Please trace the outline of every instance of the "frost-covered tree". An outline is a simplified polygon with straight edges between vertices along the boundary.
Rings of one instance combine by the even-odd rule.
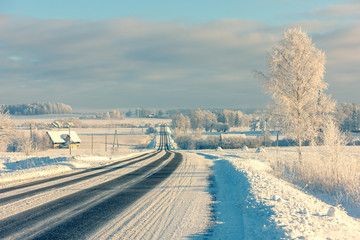
[[[241,111],[237,111],[236,114],[235,120],[234,122],[234,126],[237,127],[241,126],[242,120],[242,115],[243,115]]]
[[[185,132],[191,127],[190,118],[188,116],[184,116],[182,113],[178,113],[180,114],[173,115],[172,120],[172,124],[173,128],[179,129],[180,131]]]
[[[181,113],[177,114],[172,116],[172,127],[175,128],[182,130],[184,130],[185,126],[185,118],[183,114]]]
[[[256,131],[258,128],[259,120],[257,119],[252,120],[250,122],[250,126],[249,126],[251,131]]]
[[[205,113],[204,120],[204,126],[206,131],[210,131],[210,132],[212,131],[214,126],[217,122],[217,115],[208,110],[205,110],[204,113]]]
[[[190,116],[191,122],[191,128],[194,130],[202,130],[204,126],[205,112],[200,109],[198,109],[196,110],[191,112],[191,118]]]
[[[185,115],[184,118],[184,131],[187,132],[187,130],[191,128],[191,121],[189,116]]]
[[[13,121],[10,119],[10,115],[8,112],[4,112],[3,108],[0,107],[0,144],[1,146],[5,146],[8,142],[11,137],[12,137],[13,133],[12,129],[14,125]],[[5,149],[0,149],[0,151],[4,150]]]
[[[352,131],[356,131],[360,129],[360,109],[356,104],[352,103],[353,104],[345,103],[340,104],[342,105],[337,106],[335,117],[342,131],[346,131],[348,132]]]
[[[121,113],[117,110],[113,110],[113,111],[109,113],[111,118],[114,119],[122,119],[123,117]]]
[[[325,53],[315,47],[310,37],[300,29],[289,29],[284,34],[284,39],[281,41],[273,49],[267,60],[269,72],[268,75],[257,71],[257,75],[263,80],[263,84],[267,93],[274,99],[277,113],[280,113],[280,121],[283,130],[298,143],[299,162],[302,163],[302,149],[303,141],[314,139],[318,134],[329,112],[333,111],[335,104],[322,92],[328,85],[324,82],[325,60]]]
[[[61,103],[34,103],[30,104],[26,104],[6,105],[2,105],[4,112],[8,112],[13,115],[28,115],[49,114],[61,114],[72,113],[72,109],[71,106]]]
[[[227,132],[230,128],[228,124],[218,123],[216,124],[214,124],[214,130],[216,130],[218,132]]]

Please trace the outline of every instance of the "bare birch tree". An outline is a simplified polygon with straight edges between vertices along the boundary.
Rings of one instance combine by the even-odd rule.
[[[279,113],[280,122],[283,130],[298,143],[298,148],[299,162],[302,163],[302,146],[304,141],[314,139],[324,123],[329,112],[333,111],[335,104],[322,91],[327,88],[327,83],[323,80],[325,69],[325,53],[315,47],[310,37],[300,29],[289,29],[284,34],[284,39],[281,41],[273,49],[267,60],[269,73],[256,72],[257,76],[261,78],[266,91],[275,101],[275,107],[274,112]]]

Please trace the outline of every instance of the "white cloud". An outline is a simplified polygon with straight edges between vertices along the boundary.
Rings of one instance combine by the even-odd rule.
[[[356,4],[346,4],[332,5],[325,8],[316,12],[319,14],[326,16],[337,17],[346,17],[353,16],[360,17],[360,4],[358,3],[354,3]]]
[[[230,19],[194,25],[182,25],[165,22],[146,22],[136,19],[118,19],[98,21],[18,19],[7,16],[0,16],[2,30],[0,36],[0,102],[4,103],[24,101],[66,101],[76,107],[84,107],[90,105],[95,108],[143,106],[147,107],[166,106],[200,106],[250,107],[266,105],[268,97],[263,94],[260,85],[252,75],[252,69],[265,70],[265,61],[266,53],[282,36],[283,31],[291,25],[274,27],[251,21],[245,21]],[[315,44],[327,51],[329,64],[326,69],[340,69],[340,65],[351,66],[348,70],[350,79],[357,75],[358,71],[350,61],[359,61],[341,46],[336,45],[336,41],[346,44],[350,43],[359,46],[357,38],[358,26],[350,27],[344,34],[345,40],[332,30],[336,23],[323,23],[314,21],[293,23],[313,34]],[[24,83],[29,87],[15,93],[11,93]],[[328,76],[335,83],[337,72],[328,71],[336,77]],[[36,59],[36,61],[20,61],[20,59]],[[340,57],[345,63],[336,63]]]

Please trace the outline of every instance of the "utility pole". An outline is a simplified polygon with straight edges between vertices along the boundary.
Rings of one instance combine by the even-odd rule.
[[[31,148],[34,149],[35,147],[33,137],[32,127],[32,123],[30,121],[30,140]]]
[[[115,139],[117,135],[117,130],[115,130],[113,144],[113,150],[115,146]]]
[[[93,155],[93,132],[91,135],[91,152]]]
[[[223,148],[222,147],[222,134],[220,134],[219,141],[219,147]]]
[[[69,149],[70,157],[72,153],[71,152],[71,128],[69,124]]]
[[[105,134],[105,152],[107,152],[107,134]]]
[[[119,148],[118,135],[116,133],[116,136],[117,148]]]

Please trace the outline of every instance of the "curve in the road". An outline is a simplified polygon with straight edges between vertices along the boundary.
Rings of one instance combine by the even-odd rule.
[[[44,232],[34,238],[35,239],[72,239],[85,238],[100,228],[110,220],[117,216],[131,204],[154,188],[171,175],[181,163],[182,159],[182,155],[178,153],[175,153],[175,157],[163,168],[137,183],[131,187],[124,190],[89,209],[60,224],[55,227]]]
[[[93,224],[99,225],[105,223],[110,217],[119,212],[123,208],[127,206],[162,181],[174,171],[181,161],[182,157],[179,153],[175,153],[175,157],[168,163],[158,171],[143,179],[141,177],[143,175],[158,167],[172,155],[169,151],[164,156],[130,173],[99,185],[58,199],[34,208],[12,216],[0,221],[0,238],[10,237],[17,232],[32,228],[34,225],[43,223],[47,219],[55,216],[69,209],[77,209],[78,212],[73,214],[71,218],[66,220],[58,225],[53,226],[38,237],[44,238],[50,234],[55,237],[56,235],[60,237],[60,233],[64,234],[62,230],[66,230],[73,234],[77,231],[82,235],[94,229]],[[107,191],[111,192],[123,185],[139,178],[142,179],[132,187],[124,190],[119,189],[118,193],[114,194],[110,197],[96,203],[96,205],[86,204],[96,196]],[[34,230],[30,230],[29,234],[37,234],[39,229]],[[87,222],[93,228],[89,228],[81,222]],[[103,211],[107,213],[104,216]],[[77,223],[80,217],[81,221]],[[100,220],[98,216],[102,216]],[[78,229],[73,231],[73,228]],[[71,238],[75,237],[72,234]],[[59,233],[59,229],[62,229]]]
[[[79,175],[93,171],[99,170],[117,165],[120,162],[116,162],[111,164],[93,168],[82,171],[64,175],[56,176],[57,177],[48,178],[23,184],[5,188],[1,189],[0,188],[0,193],[4,193],[20,189],[30,187],[49,182],[63,179],[74,176]],[[141,155],[133,157],[129,159],[126,159],[126,161],[133,160],[147,155],[149,153],[146,153]]]
[[[106,168],[113,167],[112,168],[99,172],[74,179],[48,186],[25,192],[14,195],[8,197],[0,198],[0,205],[2,205],[15,201],[29,197],[33,196],[42,192],[43,192],[60,188],[67,186],[96,177],[109,173],[110,173],[117,170],[137,163],[154,156],[158,154],[158,152],[155,153],[147,157],[142,158],[137,157],[125,160],[108,165],[107,164]],[[94,168],[90,170],[92,171],[86,171],[86,173],[99,170],[104,169],[105,167],[100,167],[98,168]],[[121,163],[128,162],[130,162],[128,161],[132,161],[132,162],[124,164]],[[39,185],[37,184],[31,184],[33,185],[28,185],[30,186]],[[138,160],[133,161],[132,160],[136,159],[139,158]],[[78,174],[73,174],[72,176],[76,175],[80,175]],[[117,166],[119,164],[123,165]],[[47,182],[51,182],[49,181],[44,181]],[[67,175],[66,178],[68,177]]]

